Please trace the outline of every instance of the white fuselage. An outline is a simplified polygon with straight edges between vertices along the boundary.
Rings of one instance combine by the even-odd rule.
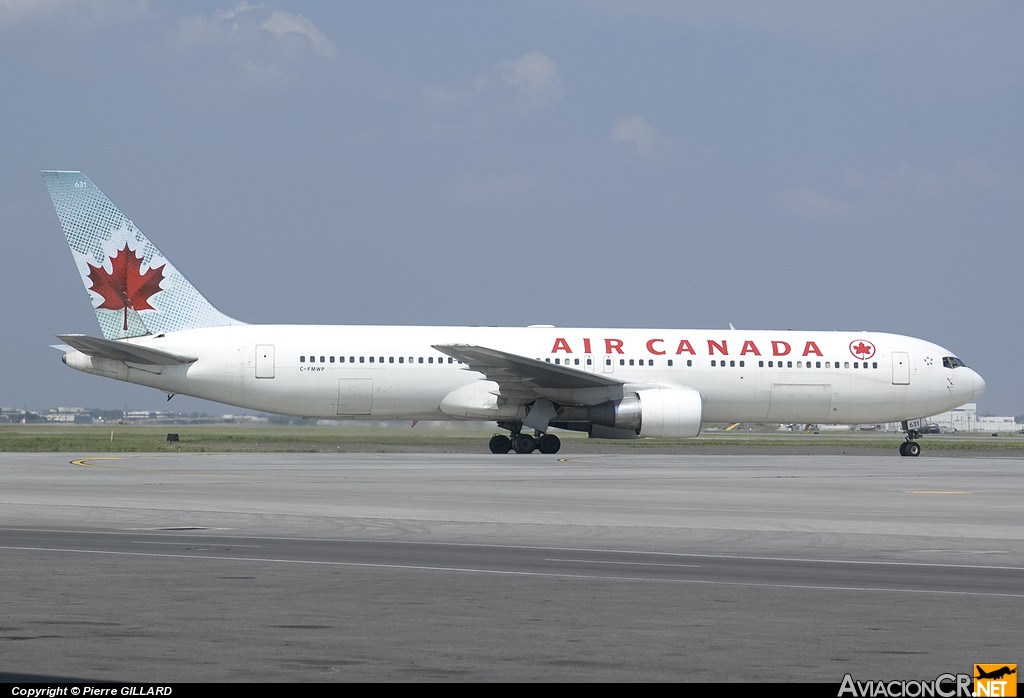
[[[981,377],[937,344],[902,335],[862,332],[627,329],[365,326],[236,325],[179,331],[125,341],[198,359],[191,364],[167,366],[147,366],[68,351],[64,362],[78,370],[246,408],[305,417],[340,419],[521,419],[522,404],[506,404],[497,397],[498,385],[432,347],[436,345],[477,345],[623,381],[627,389],[656,386],[697,390],[703,403],[702,422],[761,422],[854,423],[898,421],[937,414],[975,399],[985,386]],[[553,391],[547,396],[555,403],[593,405],[616,396],[597,391]]]

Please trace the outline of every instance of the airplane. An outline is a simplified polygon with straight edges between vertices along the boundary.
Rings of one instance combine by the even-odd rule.
[[[1008,666],[1004,666],[998,669],[988,672],[981,669],[979,665],[975,665],[977,670],[978,674],[975,678],[982,679],[993,679],[997,680],[1009,675],[1015,674],[1017,670]]]
[[[103,335],[61,334],[63,362],[76,370],[158,389],[169,395],[182,394],[260,411],[317,419],[491,421],[503,430],[488,441],[491,453],[557,453],[562,443],[553,430],[583,431],[593,438],[696,437],[706,423],[759,422],[837,424],[900,422],[906,437],[899,450],[902,456],[918,456],[924,418],[976,400],[986,387],[983,379],[950,351],[925,340],[890,333],[792,330],[567,328],[544,325],[519,327],[271,325],[243,323],[217,310],[122,212],[80,171],[41,172]]]

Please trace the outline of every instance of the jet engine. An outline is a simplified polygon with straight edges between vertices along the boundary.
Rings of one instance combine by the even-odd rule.
[[[702,398],[698,391],[688,388],[651,388],[638,391],[632,396],[600,404],[589,408],[589,420],[594,426],[593,435],[614,438],[617,430],[624,437],[637,436],[687,438],[697,436],[700,430],[702,415]]]

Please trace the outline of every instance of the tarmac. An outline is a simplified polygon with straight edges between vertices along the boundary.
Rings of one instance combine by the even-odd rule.
[[[0,682],[821,682],[839,685],[842,680],[931,680],[944,673],[971,673],[974,663],[1019,663],[1024,642],[1024,496],[1020,457],[906,457],[875,450],[869,454],[571,453],[540,455],[342,453],[338,454],[0,454],[0,555],[5,604],[0,627]]]

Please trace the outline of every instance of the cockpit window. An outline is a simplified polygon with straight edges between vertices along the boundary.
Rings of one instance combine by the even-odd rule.
[[[966,364],[958,358],[954,356],[948,356],[943,358],[943,367],[949,368],[966,367]]]

